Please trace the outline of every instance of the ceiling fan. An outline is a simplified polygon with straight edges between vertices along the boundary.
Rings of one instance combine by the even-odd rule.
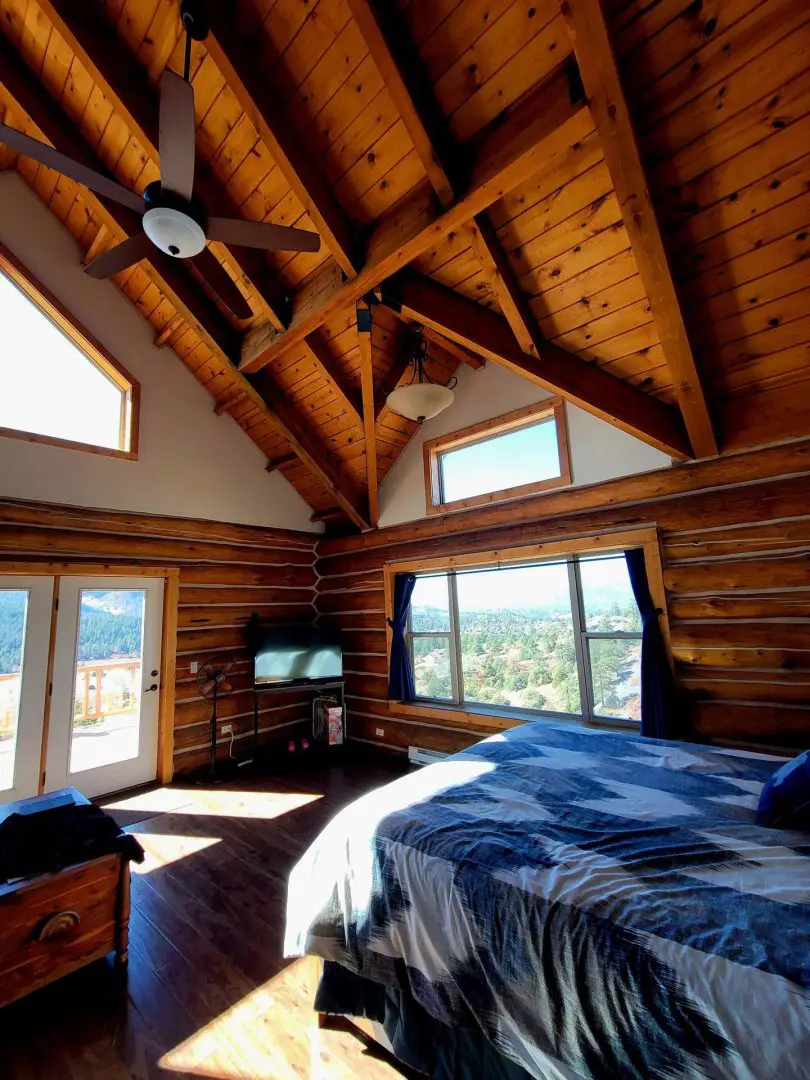
[[[209,34],[201,0],[181,0],[180,17],[186,33],[184,77],[166,69],[162,75],[160,91],[159,136],[160,179],[149,184],[141,197],[116,181],[64,155],[52,147],[0,122],[0,142],[142,215],[142,230],[90,262],[83,268],[92,277],[102,280],[149,256],[153,245],[172,258],[189,259],[235,317],[251,318],[251,308],[226,271],[206,246],[207,240],[274,251],[316,252],[321,245],[317,233],[269,223],[209,216],[193,194],[195,159],[195,117],[193,89],[189,80],[192,40],[203,41]]]

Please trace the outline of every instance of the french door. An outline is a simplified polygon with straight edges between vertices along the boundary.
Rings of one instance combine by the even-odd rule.
[[[13,737],[0,742],[0,801],[24,796],[72,785],[89,798],[154,780],[157,773],[163,589],[163,578],[62,575],[58,580],[58,604],[53,604],[54,578],[11,579],[0,576],[0,589],[7,605],[16,603],[19,646],[16,673],[19,684]],[[20,623],[21,600],[13,591],[27,592],[25,619]],[[3,671],[15,665],[15,657],[0,655]],[[3,700],[0,696],[0,736],[2,741]],[[13,745],[13,754],[2,755],[6,742]],[[0,629],[7,622],[0,610]],[[18,581],[33,583],[18,589]],[[44,761],[44,779],[39,773]]]
[[[54,601],[54,581],[52,577],[1,575],[0,580],[0,802],[11,801],[35,794],[38,789],[44,714],[46,698],[51,617]]]

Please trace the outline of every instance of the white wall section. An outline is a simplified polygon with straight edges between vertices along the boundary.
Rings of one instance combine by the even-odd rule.
[[[104,508],[193,517],[318,532],[323,528],[310,522],[311,509],[280,473],[266,474],[264,457],[228,415],[214,416],[212,399],[170,349],[154,349],[152,328],[111,282],[93,280],[82,272],[80,250],[66,229],[58,222],[15,172],[0,174],[0,239],[141,384],[139,460],[131,461],[0,437],[0,496]],[[22,354],[14,362],[31,361]],[[0,350],[3,345],[0,311]]]
[[[426,517],[423,463],[423,443],[428,440],[504,414],[552,396],[531,382],[489,361],[484,368],[476,371],[463,364],[459,370],[455,401],[449,409],[424,425],[416,434],[388,474],[380,489],[380,527]],[[588,485],[622,476],[659,469],[667,466],[671,460],[668,456],[577,407],[566,404],[574,487]]]

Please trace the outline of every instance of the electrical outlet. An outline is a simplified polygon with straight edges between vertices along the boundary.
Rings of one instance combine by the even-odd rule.
[[[381,737],[383,737],[385,733],[383,728],[376,728],[375,731],[376,736]]]
[[[195,675],[198,671],[198,661],[190,661],[190,673]]]
[[[233,724],[223,724],[221,730],[223,735],[233,735]]]

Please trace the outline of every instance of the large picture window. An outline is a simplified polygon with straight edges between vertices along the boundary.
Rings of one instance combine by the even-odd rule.
[[[427,513],[433,514],[526,496],[572,483],[564,403],[561,398],[554,398],[424,443]]]
[[[419,573],[411,602],[409,636],[417,700],[462,708],[494,707],[516,713],[539,713],[596,720],[640,721],[641,622],[622,551],[593,555],[572,555],[523,565],[453,569]]]
[[[3,346],[0,350],[0,435],[122,457],[134,457],[137,449],[138,385],[110,355],[69,317],[57,302],[6,252],[0,249],[0,315],[3,327]]]

